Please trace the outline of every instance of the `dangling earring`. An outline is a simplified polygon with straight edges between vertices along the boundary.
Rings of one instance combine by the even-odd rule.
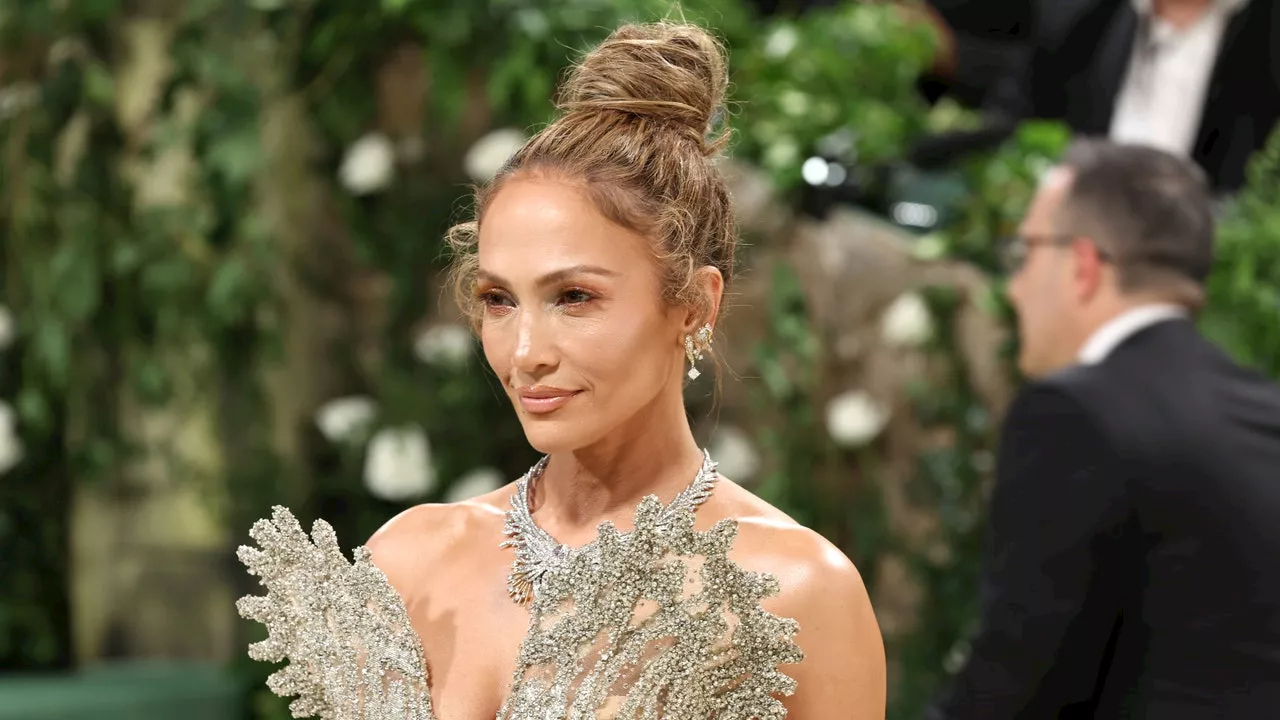
[[[687,374],[690,380],[695,380],[702,374],[696,367],[696,362],[703,359],[704,352],[711,348],[712,328],[708,322],[697,331],[696,336],[686,335],[684,339],[684,344],[686,356],[690,364],[690,368]]]

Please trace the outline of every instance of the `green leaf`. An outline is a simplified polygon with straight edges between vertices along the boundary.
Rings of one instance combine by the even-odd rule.
[[[21,388],[17,397],[16,409],[21,423],[44,432],[50,428],[52,415],[49,403],[44,394],[31,383]]]
[[[84,81],[85,95],[89,102],[100,106],[109,107],[114,103],[115,95],[115,79],[104,65],[98,62],[90,62],[84,66]]]
[[[207,300],[208,307],[217,320],[225,325],[232,325],[243,320],[247,309],[247,298],[250,292],[250,277],[244,264],[237,258],[232,257],[220,263],[214,273],[208,289]]]
[[[211,146],[206,157],[206,162],[221,173],[229,183],[237,185],[247,183],[260,166],[261,160],[261,147],[256,132],[247,130],[227,135],[220,135]]]
[[[67,383],[70,360],[70,338],[62,322],[57,319],[48,319],[36,326],[33,336],[33,351],[35,359],[54,388],[60,390],[64,389]]]

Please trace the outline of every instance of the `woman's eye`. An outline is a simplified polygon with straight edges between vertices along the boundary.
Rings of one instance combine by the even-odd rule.
[[[561,303],[572,305],[587,303],[595,297],[586,291],[578,289],[572,289],[564,292],[561,297]]]
[[[509,298],[503,293],[494,291],[480,293],[479,298],[482,303],[488,307],[494,308],[506,306],[510,304]]]

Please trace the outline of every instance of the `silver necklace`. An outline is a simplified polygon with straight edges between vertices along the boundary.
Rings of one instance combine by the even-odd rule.
[[[549,459],[544,456],[518,481],[511,499],[511,507],[505,514],[504,534],[509,538],[501,543],[502,548],[515,548],[516,555],[508,580],[508,591],[513,600],[519,604],[525,604],[538,593],[547,576],[563,568],[579,554],[595,552],[596,542],[576,549],[560,544],[534,522],[529,507],[529,490],[532,483],[541,478]],[[683,490],[660,512],[658,526],[665,525],[680,512],[694,510],[708,499],[718,478],[717,465],[704,449],[702,466],[690,485]]]

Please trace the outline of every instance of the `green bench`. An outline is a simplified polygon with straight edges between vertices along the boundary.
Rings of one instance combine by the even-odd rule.
[[[61,675],[16,675],[0,676],[0,720],[240,720],[243,714],[241,689],[227,671],[217,666],[176,663],[119,663]]]

